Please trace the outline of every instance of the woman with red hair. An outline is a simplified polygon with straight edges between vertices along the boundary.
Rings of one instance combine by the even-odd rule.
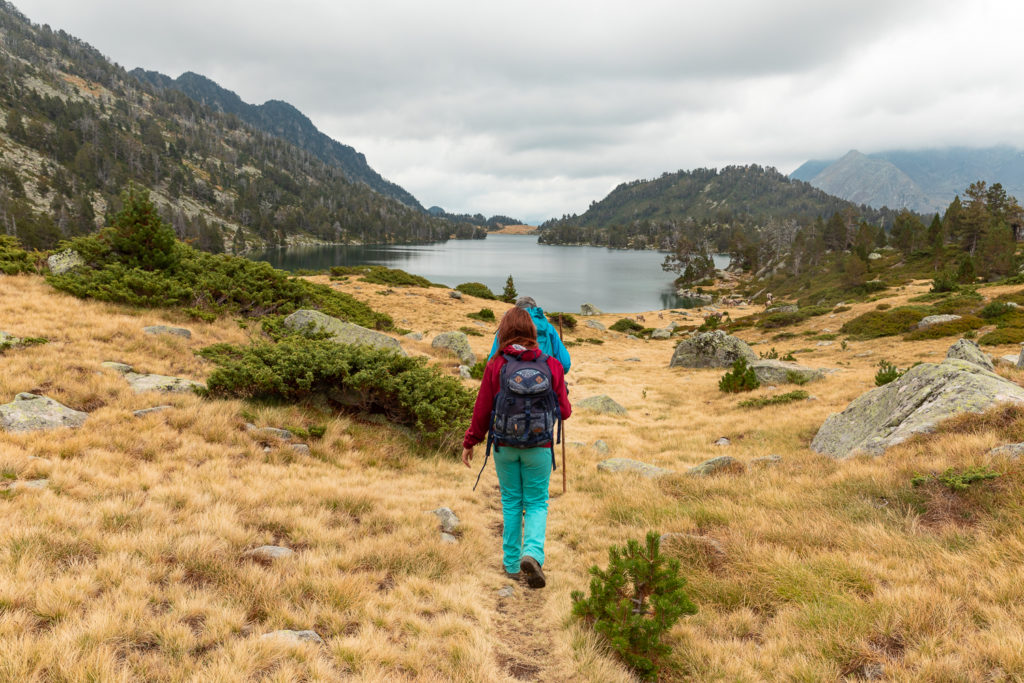
[[[542,571],[550,478],[553,465],[553,447],[551,443],[526,448],[508,446],[497,439],[494,451],[494,462],[501,490],[503,514],[503,565],[510,578],[524,577],[531,588],[543,588],[547,583]],[[473,457],[473,447],[486,439],[498,394],[501,388],[502,368],[513,359],[517,361],[543,360],[550,372],[551,387],[558,404],[560,419],[567,419],[571,413],[561,362],[542,353],[537,346],[537,331],[529,313],[521,308],[512,308],[501,318],[497,335],[501,352],[494,355],[487,364],[475,405],[471,424],[464,437],[462,461],[468,468]]]

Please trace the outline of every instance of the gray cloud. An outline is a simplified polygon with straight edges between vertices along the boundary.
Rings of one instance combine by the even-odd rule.
[[[827,3],[805,0],[646,1],[637,3],[561,2],[480,3],[469,0],[440,0],[430,3],[390,0],[367,3],[178,0],[174,5],[113,0],[23,0],[18,6],[31,20],[67,30],[126,67],[154,68],[174,76],[188,69],[207,75],[251,102],[282,98],[300,108],[328,134],[363,151],[376,170],[413,192],[422,202],[460,211],[511,214],[534,220],[583,210],[620,182],[684,168],[758,162],[789,171],[806,159],[838,156],[853,147],[868,152],[889,148],[960,144],[1024,143],[1023,98],[1016,85],[1024,81],[1024,49],[1015,32],[1024,11],[1010,1],[984,0],[967,6],[948,0],[864,0],[859,3]]]

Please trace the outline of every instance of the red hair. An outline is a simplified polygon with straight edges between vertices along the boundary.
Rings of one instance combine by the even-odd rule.
[[[519,344],[528,348],[535,348],[537,344],[537,331],[534,323],[529,313],[523,309],[514,306],[504,314],[498,327],[499,350],[513,344]]]

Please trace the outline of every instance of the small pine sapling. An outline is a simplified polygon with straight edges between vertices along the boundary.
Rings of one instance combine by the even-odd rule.
[[[719,387],[720,391],[728,393],[737,393],[756,389],[761,385],[752,367],[749,366],[746,358],[740,357],[733,364],[732,370],[724,375],[719,382]]]
[[[682,616],[695,614],[697,609],[684,590],[686,580],[679,575],[679,561],[660,555],[660,535],[652,531],[647,534],[645,547],[635,540],[629,540],[625,549],[612,546],[609,550],[609,564],[606,571],[594,565],[591,569],[590,596],[585,598],[582,591],[572,591],[573,613],[604,637],[625,663],[645,679],[655,679],[659,671],[659,659],[670,652],[670,648],[662,642],[662,638]]]

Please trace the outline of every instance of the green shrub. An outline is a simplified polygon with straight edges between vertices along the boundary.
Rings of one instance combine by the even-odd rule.
[[[1017,306],[1012,306],[1009,302],[997,301],[992,301],[984,307],[977,314],[982,318],[988,320],[994,320],[1017,311]]]
[[[764,329],[776,329],[801,323],[810,318],[830,313],[832,309],[826,306],[809,306],[811,307],[801,308],[796,311],[786,312],[777,312],[763,315],[758,322],[758,326]]]
[[[345,406],[364,413],[383,413],[390,421],[411,427],[440,448],[454,453],[468,425],[475,397],[456,380],[426,364],[426,359],[403,357],[391,350],[335,343],[328,340],[291,336],[276,344],[259,343],[246,347],[219,344],[201,349],[198,354],[220,366],[208,377],[206,395],[213,397],[299,401],[316,394],[325,394],[338,400]]]
[[[482,308],[479,312],[473,313],[468,313],[466,317],[485,322],[493,322],[496,320],[494,311],[489,308]]]
[[[11,275],[34,272],[35,268],[29,253],[21,248],[16,237],[4,235],[0,235],[0,273]]]
[[[339,279],[353,275],[361,275],[366,283],[401,287],[405,286],[428,287],[438,286],[421,276],[414,275],[400,269],[394,269],[379,265],[365,265],[363,266],[339,266],[331,267],[329,272],[333,279]]]
[[[982,327],[986,323],[981,319],[972,315],[964,315],[960,319],[946,322],[938,323],[919,329],[915,329],[904,335],[904,339],[910,341],[916,340],[935,339],[955,335],[961,335],[968,331]]]
[[[761,408],[776,405],[781,405],[801,400],[805,400],[809,397],[809,393],[804,390],[795,390],[784,394],[768,397],[760,397],[748,399],[739,402],[738,406],[742,408]]]
[[[722,316],[718,314],[711,314],[704,319],[702,324],[697,328],[698,332],[714,331],[720,327],[722,320]]]
[[[732,370],[723,375],[719,382],[719,387],[720,391],[728,393],[736,393],[753,390],[759,387],[760,383],[755,374],[753,368],[749,366],[746,358],[740,357],[733,364]]]
[[[932,287],[929,291],[933,293],[954,292],[960,290],[955,276],[950,273],[943,273],[933,279]]]
[[[840,313],[849,311],[852,307],[848,305],[841,305],[834,308],[832,312],[837,314]]]
[[[273,314],[287,314],[303,308],[318,309],[329,315],[373,329],[393,329],[393,320],[347,294],[291,276],[264,263],[224,254],[216,255],[196,250],[186,244],[176,243],[180,258],[172,268],[151,271],[121,263],[108,240],[101,235],[75,238],[68,244],[85,259],[85,265],[61,275],[47,275],[47,281],[56,288],[76,296],[148,308],[178,308],[195,317],[207,319],[226,314],[256,317]]]
[[[984,466],[977,465],[969,467],[961,471],[951,468],[944,471],[941,475],[925,474],[917,474],[911,480],[911,484],[916,487],[924,485],[932,481],[937,481],[945,486],[951,491],[955,492],[967,490],[971,484],[981,481],[998,478],[1001,474]]]
[[[621,318],[610,326],[610,329],[617,332],[626,333],[636,333],[643,330],[644,326],[634,320],[627,318]]]
[[[1024,341],[1024,327],[1004,327],[992,331],[980,337],[978,341],[979,345],[991,345],[1016,344]]]
[[[515,303],[518,298],[518,294],[514,284],[513,276],[510,274],[507,279],[502,293],[499,299],[506,303]]]
[[[891,308],[891,304],[887,303],[880,303],[876,305],[876,310],[881,311],[889,310]]]
[[[656,679],[659,671],[659,659],[671,651],[662,641],[663,634],[668,633],[681,616],[695,614],[697,609],[684,590],[686,580],[679,575],[679,561],[673,558],[667,559],[660,554],[659,534],[652,531],[647,534],[645,547],[635,540],[629,540],[625,549],[610,547],[608,569],[603,571],[597,565],[591,568],[590,595],[585,598],[582,591],[572,591],[573,614],[595,629],[627,665],[645,679]]]
[[[798,372],[789,369],[786,373],[786,382],[801,386],[807,384],[810,380],[804,375]]]
[[[924,317],[933,313],[930,309],[919,307],[901,307],[885,311],[869,311],[845,323],[840,329],[842,333],[863,339],[870,339],[879,337],[897,335],[910,331]]]
[[[482,380],[486,366],[486,361],[479,361],[470,368],[470,374],[472,379]]]
[[[790,351],[780,358],[780,360],[793,362],[797,361],[793,351]]]
[[[497,300],[497,298],[491,290],[484,284],[476,282],[468,282],[457,285],[455,289],[467,295],[490,300]]]
[[[879,362],[879,369],[875,375],[875,382],[876,386],[882,386],[898,379],[903,373],[893,364],[884,359]]]
[[[779,354],[773,346],[768,352],[760,352],[759,355],[761,359],[779,359]]]
[[[473,327],[467,326],[462,326],[457,329],[467,336],[483,336],[483,333],[477,329]]]
[[[576,329],[577,325],[577,318],[571,314],[562,312],[553,312],[545,314],[547,318],[556,329],[563,330],[561,329],[572,331]]]

